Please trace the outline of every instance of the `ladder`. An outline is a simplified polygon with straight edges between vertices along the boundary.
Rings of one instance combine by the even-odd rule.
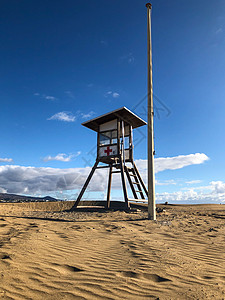
[[[134,163],[132,167],[130,167],[124,166],[124,170],[125,172],[130,186],[134,197],[134,199],[128,199],[129,201],[140,202],[147,202],[148,197],[148,193],[145,185],[137,169],[135,164]]]

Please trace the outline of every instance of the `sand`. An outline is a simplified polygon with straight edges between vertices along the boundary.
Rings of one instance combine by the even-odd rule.
[[[0,204],[0,299],[129,299],[225,299],[225,205],[207,205],[177,206],[173,205],[161,206],[166,208],[165,212],[158,214],[156,222],[147,220],[147,211],[140,211],[129,213],[118,211],[65,212],[61,210],[71,207],[71,203],[24,203],[20,204]]]

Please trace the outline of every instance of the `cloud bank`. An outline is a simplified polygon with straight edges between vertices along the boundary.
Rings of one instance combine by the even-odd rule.
[[[174,157],[159,158],[155,158],[155,171],[156,173],[161,172],[167,170],[171,170],[180,169],[184,167],[192,165],[201,164],[210,159],[203,153],[197,153],[195,154],[185,155],[181,155]],[[142,160],[140,159],[136,161],[137,166],[142,170],[146,170],[147,168],[147,160]]]
[[[213,181],[207,186],[203,186],[195,188],[195,187],[190,188],[183,191],[179,191],[170,193],[160,193],[156,194],[156,200],[159,202],[164,202],[166,201],[172,203],[205,203],[225,203],[225,183],[221,181]]]
[[[31,194],[43,193],[76,189],[80,189],[84,183],[90,171],[90,167],[83,168],[79,168],[63,169],[42,167],[38,168],[34,167],[28,167],[12,165],[8,165],[4,166],[0,166],[0,188],[8,192],[8,193]],[[102,180],[101,176],[95,176],[96,178],[91,182],[90,189],[93,190],[103,190]]]
[[[11,193],[26,194],[42,194],[67,191],[72,190],[80,190],[82,187],[92,167],[80,168],[71,168],[65,169],[41,167],[41,168],[12,165],[6,165],[4,166],[0,166],[0,191]],[[157,172],[170,169],[171,170],[179,169],[186,166],[196,164],[200,164],[209,159],[206,155],[197,153],[197,154],[184,155],[175,157],[163,158],[159,158],[155,160]],[[107,187],[108,170],[104,169],[96,171],[90,183],[89,188],[90,191],[105,191]],[[198,192],[191,190],[184,192],[179,192],[170,194],[166,193],[157,195],[157,199],[160,201],[171,201],[172,198],[175,201],[185,198],[196,199]],[[209,190],[212,195],[221,195],[220,200],[225,194],[225,183],[218,181],[216,181],[211,183]],[[147,169],[147,161],[143,160],[137,160],[136,163],[144,180],[146,180]],[[64,161],[68,161],[72,158],[63,153],[55,156],[56,157],[48,156],[45,161],[55,160]],[[121,181],[119,173],[113,176],[113,189],[121,189]],[[158,181],[158,185],[176,184],[172,179],[164,183]]]

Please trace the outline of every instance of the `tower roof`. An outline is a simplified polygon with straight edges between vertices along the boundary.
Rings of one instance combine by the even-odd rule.
[[[99,124],[100,125],[115,119],[118,118],[130,124],[133,128],[137,128],[147,124],[147,123],[128,109],[125,107],[123,107],[118,109],[100,116],[96,118],[90,120],[83,123],[81,124],[84,126],[98,132],[99,128]]]

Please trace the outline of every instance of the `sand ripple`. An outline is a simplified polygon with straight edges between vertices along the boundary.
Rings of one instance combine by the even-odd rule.
[[[158,216],[157,222],[147,221],[147,213],[142,211],[136,213],[114,212],[71,213],[61,212],[50,212],[30,210],[17,210],[14,204],[13,209],[8,206],[4,211],[3,205],[0,221],[0,299],[99,299],[225,299],[225,224],[224,219],[225,215],[223,206],[167,206],[166,212]]]

